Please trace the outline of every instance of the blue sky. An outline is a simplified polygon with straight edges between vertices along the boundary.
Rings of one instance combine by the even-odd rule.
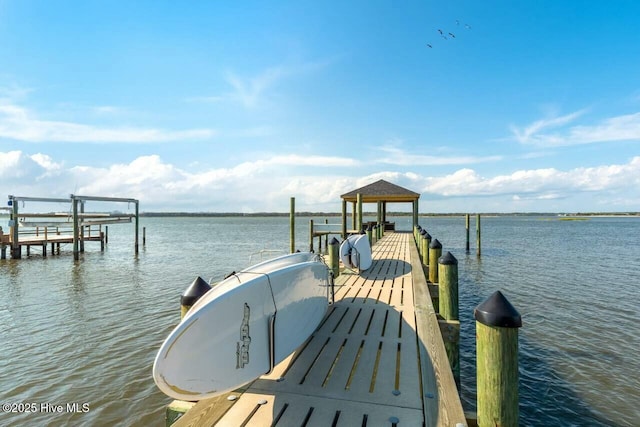
[[[640,211],[640,1],[426,1],[278,2],[58,1],[0,0],[0,195],[64,197],[71,194],[140,198],[142,211],[287,211],[292,196],[300,210],[340,211],[340,194],[382,178],[422,194],[420,212]]]

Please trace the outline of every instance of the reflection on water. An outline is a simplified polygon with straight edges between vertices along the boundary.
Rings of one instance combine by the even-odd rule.
[[[3,356],[0,360],[0,398],[3,402],[90,403],[90,412],[77,414],[0,414],[0,425],[109,425],[164,426],[164,407],[171,400],[158,391],[151,378],[151,364],[161,343],[179,319],[179,296],[197,275],[216,280],[249,265],[250,255],[265,249],[289,250],[288,218],[239,218],[142,218],[147,230],[147,245],[134,257],[132,232],[128,226],[111,227],[106,252],[100,253],[99,244],[87,243],[87,252],[74,262],[70,247],[63,247],[60,255],[0,261],[0,339]],[[456,218],[420,218],[421,225],[443,244],[443,251],[450,251],[459,259],[462,398],[467,409],[473,409],[475,397],[475,329],[472,309],[499,288],[522,314],[524,324],[520,331],[520,399],[521,425],[559,425],[630,426],[640,418],[637,402],[640,398],[640,372],[637,284],[640,280],[640,220],[596,217],[586,221],[541,220],[536,217],[482,218],[482,258],[476,257],[473,239],[470,254],[465,253],[464,217]],[[308,249],[308,218],[296,218],[296,248]],[[395,218],[398,228],[410,229],[410,217]]]

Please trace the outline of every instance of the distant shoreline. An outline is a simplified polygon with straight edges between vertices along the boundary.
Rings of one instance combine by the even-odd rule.
[[[480,215],[484,217],[522,217],[527,216],[569,218],[602,217],[640,217],[640,212],[588,212],[584,213],[580,212],[576,213],[538,212],[527,212],[525,213],[481,213]],[[230,212],[140,212],[139,217],[287,217],[291,214],[287,212],[256,212],[252,213]],[[305,211],[294,213],[298,217],[340,217],[342,213],[332,212],[312,212]],[[419,217],[464,217],[467,213],[421,213],[420,212]],[[412,216],[412,212],[387,212],[387,217],[408,217]],[[363,215],[369,217],[377,217],[377,212],[374,211],[370,212],[364,212]],[[9,217],[9,213],[0,212],[0,217]],[[112,214],[118,214],[123,212],[109,212]],[[468,213],[468,214],[475,217],[476,213]],[[346,215],[351,216],[351,211]]]
[[[287,212],[260,212],[250,213],[228,212],[142,212],[139,216],[150,217],[287,217],[291,214]],[[524,216],[550,216],[563,218],[572,217],[640,217],[640,212],[601,212],[579,213],[556,213],[550,212],[544,213],[528,212],[526,213],[481,213],[480,215],[485,217]],[[320,217],[324,216],[335,217],[341,216],[341,213],[331,212],[308,212],[296,212],[295,216],[304,217]],[[418,217],[464,217],[468,213],[420,213]],[[387,212],[387,217],[396,216],[412,216],[411,212]],[[376,211],[362,213],[365,216],[378,216]],[[468,215],[476,215],[474,212]],[[350,212],[347,216],[351,216]]]

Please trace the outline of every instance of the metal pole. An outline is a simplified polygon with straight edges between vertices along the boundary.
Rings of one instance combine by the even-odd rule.
[[[78,214],[78,200],[73,197],[72,196],[73,216],[73,250],[74,260],[79,260],[79,246],[78,237],[79,233]]]
[[[135,204],[135,254],[138,254],[139,250],[139,203],[136,199]]]

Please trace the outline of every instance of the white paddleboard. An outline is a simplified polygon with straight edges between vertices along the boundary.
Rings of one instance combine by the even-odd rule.
[[[372,256],[371,249],[367,235],[361,234],[359,235],[352,235],[343,241],[340,247],[340,259],[346,267],[353,269],[358,268],[361,272],[371,267],[372,261]]]
[[[324,317],[328,304],[328,269],[315,254],[306,252],[287,255],[255,265],[226,279],[215,286],[194,304],[180,324],[171,332],[162,345],[156,357],[153,367],[153,378],[160,390],[172,398],[184,400],[199,400],[221,394],[235,389],[270,371],[274,365],[285,359],[311,335]]]

